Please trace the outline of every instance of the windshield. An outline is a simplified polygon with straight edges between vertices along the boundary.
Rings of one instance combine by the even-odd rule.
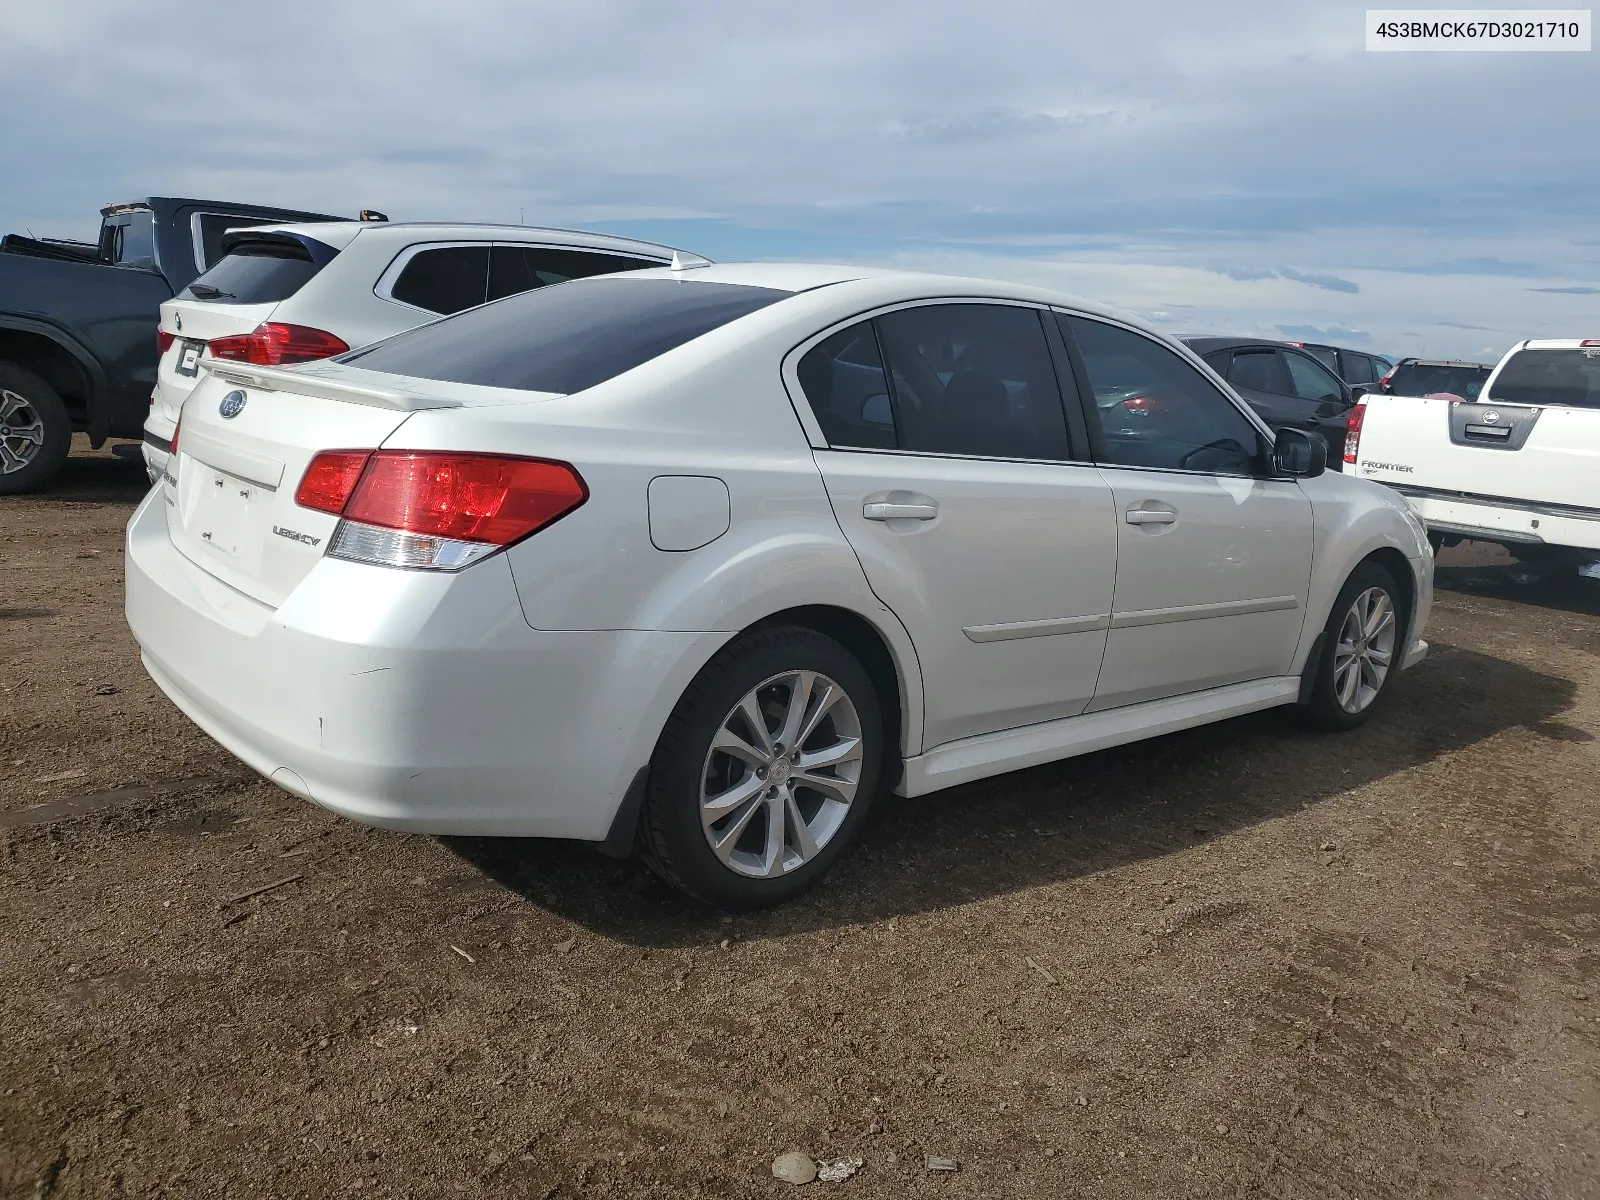
[[[367,369],[432,380],[568,395],[597,385],[734,320],[789,296],[789,292],[752,286],[658,278],[600,277],[539,288],[437,321],[339,359]]]
[[[1540,406],[1562,406],[1600,408],[1600,346],[1579,348],[1527,349],[1515,353],[1505,364],[1495,381],[1491,398],[1499,402]]]
[[[1407,363],[1396,369],[1389,382],[1389,391],[1395,395],[1420,397],[1445,392],[1467,400],[1476,400],[1482,388],[1492,371],[1492,367],[1469,364],[1463,365]]]

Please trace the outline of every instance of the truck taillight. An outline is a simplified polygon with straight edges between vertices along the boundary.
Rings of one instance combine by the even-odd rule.
[[[1347,418],[1347,432],[1342,460],[1349,465],[1357,463],[1360,436],[1368,403],[1363,397],[1350,411]]]
[[[350,348],[341,338],[322,330],[298,325],[274,322],[261,323],[252,333],[214,339],[207,344],[212,358],[238,361],[261,366],[283,366],[322,359],[347,352]]]
[[[164,355],[172,345],[176,339],[176,335],[163,330],[158,326],[156,333],[156,337],[158,349],[158,357]]]
[[[179,417],[175,425],[168,452],[169,456],[175,460],[178,452],[179,438],[181,430],[181,422],[182,418],[181,411]]]
[[[298,504],[342,517],[328,548],[329,556],[388,566],[456,570],[544,528],[581,506],[588,498],[588,488],[575,468],[563,462],[488,454],[383,450],[321,452],[310,463],[295,497]]]

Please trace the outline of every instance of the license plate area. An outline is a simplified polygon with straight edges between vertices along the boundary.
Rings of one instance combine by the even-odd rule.
[[[263,489],[221,471],[196,463],[200,477],[193,492],[193,506],[188,525],[198,543],[212,551],[232,558],[238,554],[242,540],[250,527],[252,509]]]
[[[179,352],[173,368],[176,374],[187,377],[196,377],[198,370],[198,364],[201,354],[205,348],[207,342],[191,339],[180,339]]]

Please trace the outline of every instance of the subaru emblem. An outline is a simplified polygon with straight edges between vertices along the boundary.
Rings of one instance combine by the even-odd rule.
[[[175,328],[181,332],[182,327],[181,314],[174,314],[174,320]]]
[[[1492,424],[1498,422],[1499,418],[1499,413],[1495,410],[1487,410],[1482,415],[1482,419],[1485,424]]]
[[[219,413],[223,418],[231,419],[237,416],[244,408],[247,400],[246,393],[241,390],[232,390],[224,396],[219,406]]]

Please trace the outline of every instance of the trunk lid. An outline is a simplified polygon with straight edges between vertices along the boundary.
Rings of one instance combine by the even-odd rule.
[[[1369,396],[1354,473],[1395,485],[1450,492],[1466,497],[1516,499],[1561,506],[1596,507],[1596,472],[1600,470],[1600,410],[1557,406],[1548,407],[1490,402],[1464,403],[1442,399],[1395,396]]]
[[[339,518],[296,505],[294,496],[311,458],[321,450],[377,448],[404,422],[413,408],[442,406],[421,395],[405,399],[380,389],[343,386],[308,379],[302,388],[294,370],[244,367],[225,376],[207,367],[185,406],[172,482],[163,479],[169,534],[176,548],[201,569],[261,603],[277,608],[322,556]]]

